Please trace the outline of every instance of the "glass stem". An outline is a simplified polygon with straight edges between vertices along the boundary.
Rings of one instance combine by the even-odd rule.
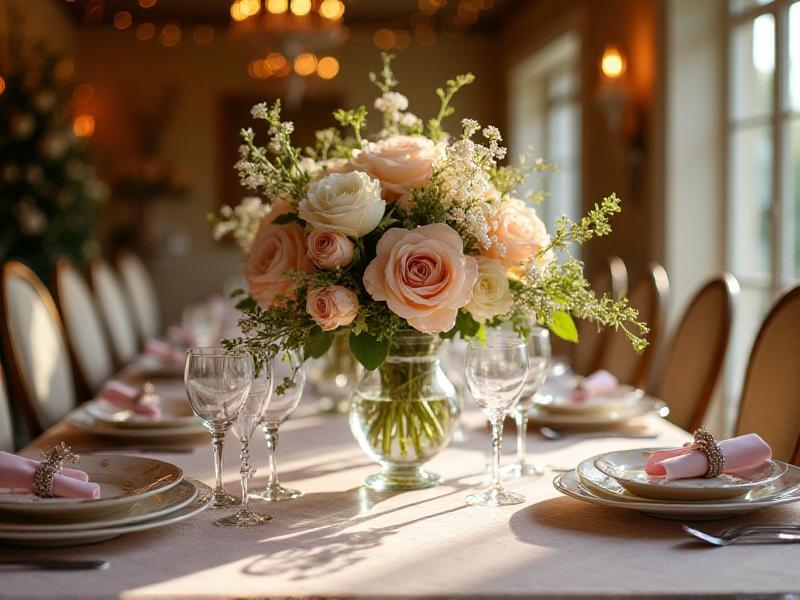
[[[245,441],[241,445],[240,459],[241,463],[240,467],[242,498],[242,512],[246,513],[250,513],[249,500],[249,479],[251,476],[251,472],[249,462],[249,442]]]
[[[279,485],[278,480],[276,450],[279,437],[278,429],[273,427],[265,426],[264,431],[269,452],[269,478],[268,487],[275,488]]]
[[[492,468],[491,472],[492,482],[492,488],[497,489],[501,489],[500,472],[501,449],[502,443],[502,431],[504,415],[492,419]]]
[[[211,433],[212,443],[212,447],[214,456],[215,476],[215,487],[214,494],[217,499],[221,499],[225,497],[225,492],[222,479],[223,467],[224,432],[216,431]]]
[[[528,412],[526,407],[522,405],[518,405],[515,415],[516,426],[517,430],[517,462],[522,465],[526,463],[526,436],[528,421]]]

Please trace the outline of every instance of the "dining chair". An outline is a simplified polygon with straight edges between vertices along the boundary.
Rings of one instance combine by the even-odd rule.
[[[670,408],[669,420],[688,431],[694,431],[701,425],[710,401],[724,361],[728,345],[734,310],[734,298],[739,294],[739,284],[732,275],[725,273],[707,282],[691,299],[672,336],[655,395],[665,401]]]
[[[735,433],[737,435],[754,432],[758,434],[770,444],[774,458],[785,461],[791,461],[797,458],[800,433],[800,285],[788,292],[777,301],[766,316],[754,341],[746,370]]]
[[[601,362],[608,342],[609,337],[606,332],[599,331],[596,325],[587,321],[577,321],[579,341],[573,348],[573,366],[578,373],[588,374],[596,370]],[[606,267],[592,279],[591,286],[598,298],[607,293],[617,300],[624,297],[627,292],[628,278],[626,266],[621,258],[613,256],[606,260]]]
[[[0,280],[0,331],[11,371],[12,385],[20,401],[22,412],[33,434],[37,435],[63,418],[75,405],[75,387],[63,326],[52,297],[42,282],[29,267],[20,262],[12,260],[3,265]]]
[[[86,279],[70,260],[63,258],[57,262],[55,272],[55,294],[62,318],[70,351],[77,374],[86,391],[91,394],[96,393],[105,381],[113,375],[114,367],[111,350],[103,322],[96,303]]]
[[[639,320],[647,323],[650,331],[647,337],[649,344],[642,353],[636,354],[627,338],[621,331],[610,331],[607,344],[598,367],[615,375],[621,383],[643,388],[646,383],[659,341],[669,289],[668,277],[662,266],[653,263],[648,273],[633,288],[629,296],[630,305],[639,311]]]
[[[126,251],[118,255],[117,266],[133,311],[139,334],[142,340],[157,336],[161,331],[161,313],[154,283],[150,274],[140,257],[132,252]]]
[[[138,341],[133,316],[123,287],[117,275],[108,263],[103,260],[95,260],[89,266],[90,283],[110,338],[113,353],[119,365],[129,363],[138,353]]]
[[[12,417],[7,389],[4,378],[2,366],[0,366],[0,451],[14,452],[14,438]]]

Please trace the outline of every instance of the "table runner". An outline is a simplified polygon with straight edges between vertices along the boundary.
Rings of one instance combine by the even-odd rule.
[[[436,488],[399,494],[370,492],[359,485],[364,476],[377,470],[355,444],[345,417],[315,414],[312,400],[307,398],[282,431],[278,457],[282,482],[305,491],[301,499],[257,506],[275,515],[271,525],[249,529],[219,528],[212,523],[221,513],[211,510],[178,525],[129,535],[97,545],[53,550],[0,548],[0,557],[36,556],[95,557],[111,560],[110,570],[93,572],[7,572],[0,574],[0,597],[84,598],[267,597],[577,597],[780,593],[800,590],[800,545],[738,546],[717,549],[693,545],[680,530],[680,524],[588,504],[562,496],[552,488],[552,475],[509,482],[508,488],[526,494],[528,501],[522,505],[497,508],[465,506],[464,496],[482,482],[482,470],[489,447],[489,436],[478,413],[468,410],[464,418],[467,440],[453,444],[430,463],[430,469],[445,476],[444,484]],[[690,435],[655,416],[647,424],[660,435],[658,440],[584,439],[577,436],[554,442],[529,435],[530,458],[560,468],[573,467],[583,458],[610,449],[682,444]],[[212,483],[212,460],[208,440],[199,438],[192,454],[152,454],[181,466],[188,475]],[[722,524],[800,522],[800,507],[789,505],[726,521]],[[24,452],[35,457],[39,447],[60,439],[94,445],[98,442],[62,423],[47,432]],[[230,436],[226,449],[225,480],[230,491],[238,491],[238,446]],[[254,485],[263,486],[267,451],[259,432],[252,445],[255,465],[261,468]],[[507,436],[505,459],[512,460],[513,436]]]

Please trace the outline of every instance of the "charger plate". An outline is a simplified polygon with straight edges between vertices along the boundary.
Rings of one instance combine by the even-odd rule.
[[[134,524],[163,516],[180,509],[194,501],[198,493],[198,489],[189,479],[184,479],[176,486],[162,493],[156,494],[136,503],[127,510],[109,515],[100,515],[98,519],[83,520],[76,522],[41,522],[3,517],[0,521],[0,532],[80,531]]]
[[[783,476],[771,483],[738,498],[705,502],[670,502],[639,498],[628,492],[622,493],[620,489],[606,488],[600,480],[592,479],[591,487],[581,480],[577,470],[562,474],[556,477],[553,482],[555,489],[568,496],[594,504],[615,508],[638,511],[649,516],[674,520],[692,520],[697,521],[723,519],[746,514],[758,510],[795,502],[800,500],[800,469],[790,465]]]
[[[650,448],[609,452],[594,457],[594,466],[604,474],[617,480],[621,486],[638,496],[662,500],[693,501],[714,500],[741,496],[754,489],[777,479],[786,472],[788,466],[784,463],[770,460],[760,467],[750,470],[745,474],[723,473],[713,478],[698,477],[686,479],[668,480],[663,477],[651,476],[644,471],[645,464],[650,455],[659,449]]]
[[[140,441],[155,441],[178,440],[208,432],[196,418],[189,424],[172,427],[119,427],[114,424],[102,422],[94,417],[82,407],[70,412],[66,419],[68,423],[88,433],[99,436],[121,440]]]
[[[182,508],[172,512],[139,523],[78,531],[58,531],[22,532],[0,531],[0,544],[35,547],[64,547],[101,542],[116,538],[124,534],[148,530],[171,525],[192,517],[206,510],[213,503],[213,490],[208,486],[196,480],[186,479],[195,486],[198,492],[194,500]]]
[[[534,405],[529,411],[529,422],[537,426],[547,426],[555,429],[590,430],[606,429],[621,425],[638,418],[653,414],[666,418],[670,410],[664,402],[648,396],[644,396],[630,406],[620,410],[602,413],[586,414],[558,414],[547,411]]]
[[[84,520],[123,510],[151,496],[165,492],[179,483],[183,478],[183,472],[179,467],[163,461],[146,457],[122,455],[82,454],[77,468],[87,473],[90,481],[100,484],[101,497],[96,499],[41,498],[34,495],[9,493],[0,495],[0,514],[7,513],[39,519],[70,521]]]
[[[612,392],[601,395],[593,395],[582,401],[574,401],[570,395],[575,386],[573,384],[561,390],[551,387],[551,393],[541,393],[536,395],[534,399],[534,406],[547,412],[555,414],[572,415],[581,415],[604,414],[623,411],[631,408],[644,397],[644,391],[627,385],[620,385]]]
[[[97,399],[89,401],[81,408],[98,423],[104,426],[123,429],[179,428],[198,425],[200,422],[193,412],[184,391],[180,396],[176,395],[170,396],[161,395],[160,407],[161,415],[157,418],[139,414],[131,410],[123,409],[103,399]]]

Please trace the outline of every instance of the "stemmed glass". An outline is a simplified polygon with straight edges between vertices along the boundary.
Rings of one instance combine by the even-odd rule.
[[[466,500],[469,505],[478,505],[498,506],[522,503],[526,500],[523,495],[506,491],[503,487],[500,478],[500,460],[502,441],[502,425],[505,414],[520,397],[526,382],[528,364],[527,345],[520,337],[503,336],[498,338],[489,339],[485,344],[474,342],[467,347],[465,378],[467,386],[476,402],[490,421],[492,426],[492,480],[490,486],[482,492],[470,495]]]
[[[253,377],[254,367],[252,356],[248,352],[230,351],[220,347],[189,348],[185,366],[184,381],[190,404],[195,414],[203,421],[203,425],[211,432],[212,447],[214,454],[215,476],[216,481],[213,502],[211,507],[215,509],[238,505],[240,500],[225,492],[222,480],[224,436],[236,420],[241,409],[247,399]]]
[[[250,505],[249,488],[249,479],[253,477],[256,471],[250,467],[249,442],[258,425],[262,422],[265,411],[271,399],[273,382],[271,363],[267,361],[262,367],[260,373],[253,379],[248,396],[232,428],[234,434],[241,444],[240,459],[240,469],[242,494],[241,509],[233,515],[218,519],[215,523],[219,526],[225,526],[248,527],[267,523],[272,520],[272,516],[255,512]]]
[[[527,340],[528,364],[528,374],[522,394],[516,404],[514,414],[517,431],[517,461],[504,467],[503,472],[514,477],[521,477],[535,475],[541,475],[545,472],[545,468],[526,462],[526,436],[528,421],[528,412],[533,403],[533,399],[545,380],[548,371],[551,354],[549,331],[545,328],[534,327]]]
[[[301,496],[303,492],[285,488],[279,484],[277,469],[276,452],[279,435],[279,428],[288,418],[296,408],[301,398],[306,378],[302,365],[302,361],[296,352],[285,351],[278,354],[272,361],[274,388],[271,400],[265,412],[262,422],[269,452],[269,477],[266,488],[263,492],[252,495],[253,497],[269,501],[277,501],[291,499]]]

